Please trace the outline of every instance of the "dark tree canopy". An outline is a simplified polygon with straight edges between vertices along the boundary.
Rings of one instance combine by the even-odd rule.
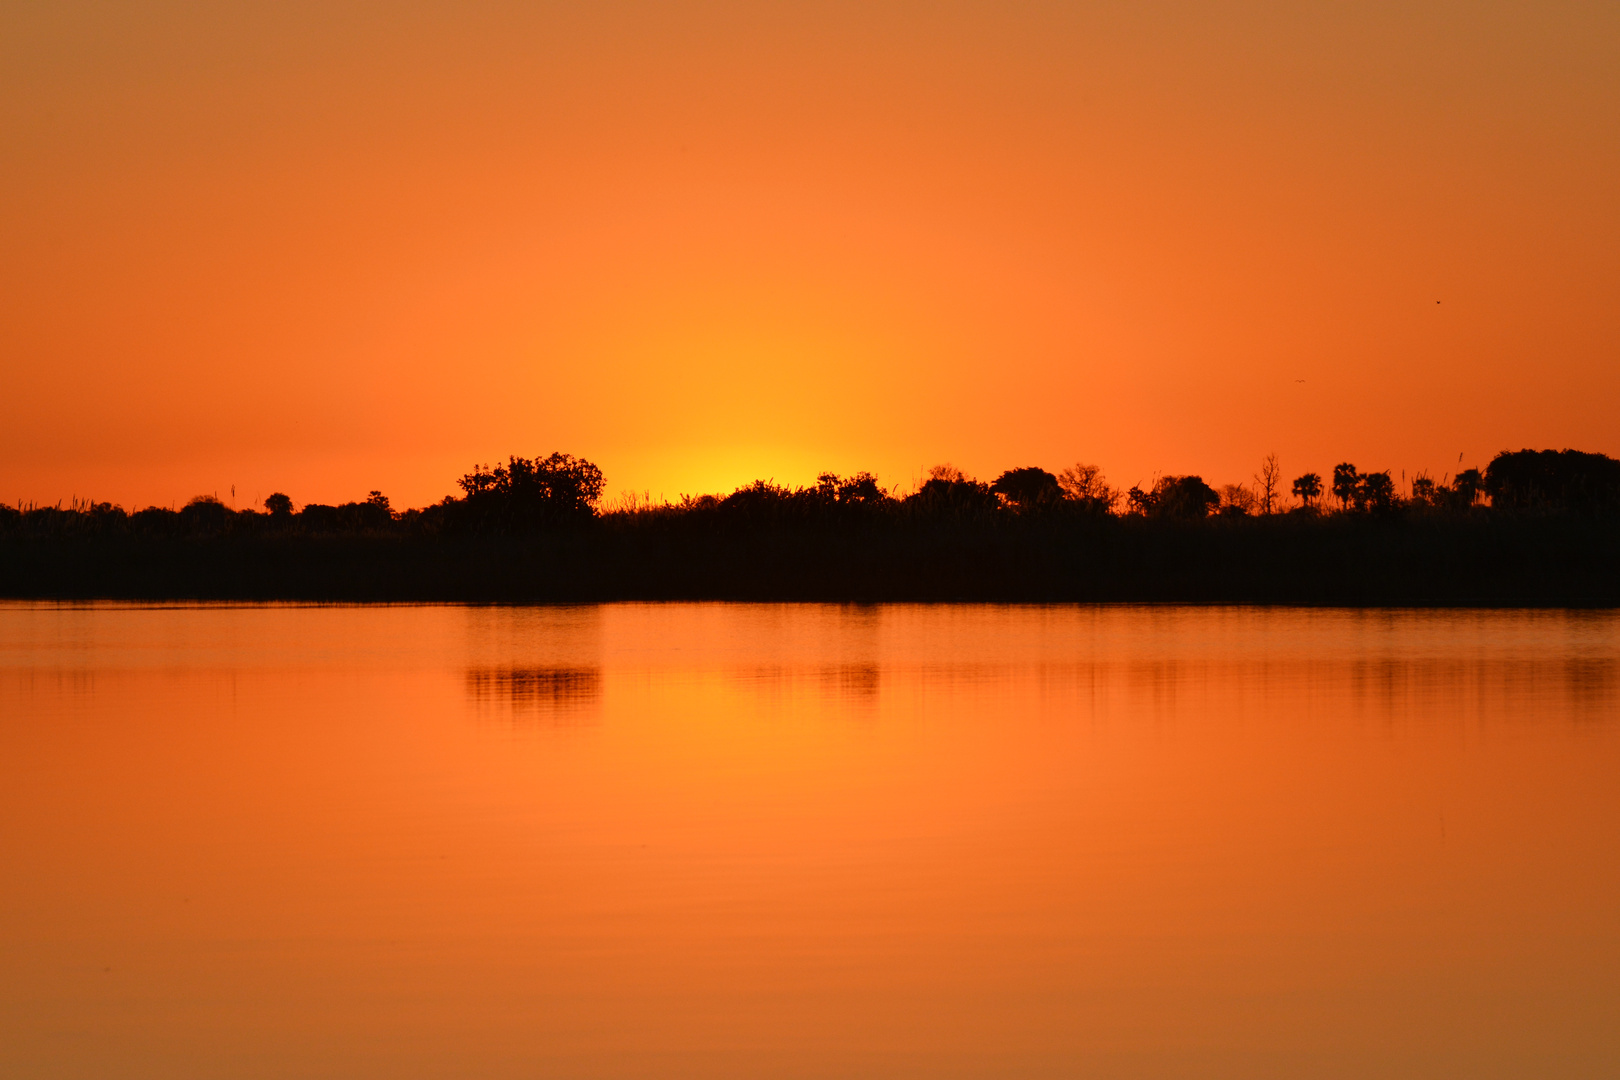
[[[936,476],[922,483],[918,490],[903,500],[903,505],[911,512],[925,517],[972,518],[993,513],[999,509],[1000,499],[987,485],[970,479]]]
[[[1485,490],[1483,478],[1478,469],[1468,469],[1459,473],[1453,482],[1451,490],[1456,504],[1462,509],[1472,506],[1481,492]]]
[[[1482,483],[1495,508],[1523,512],[1593,514],[1620,512],[1620,462],[1605,455],[1571,450],[1526,450],[1499,453],[1486,468]]]
[[[1321,477],[1313,472],[1308,472],[1295,479],[1292,485],[1292,494],[1300,498],[1305,507],[1312,507],[1316,499],[1321,495],[1322,489]]]
[[[880,486],[875,475],[865,470],[847,478],[835,473],[827,472],[818,475],[815,491],[821,499],[845,506],[876,506],[888,501],[889,496]]]
[[[974,480],[952,465],[935,465],[917,490],[902,497],[884,488],[873,473],[822,473],[811,486],[789,487],[761,480],[726,495],[682,496],[677,504],[626,498],[597,520],[604,475],[592,462],[559,452],[540,458],[511,457],[502,465],[477,467],[457,481],[463,494],[420,509],[396,510],[383,492],[373,489],[363,501],[295,508],[289,496],[279,491],[263,501],[268,514],[228,507],[212,495],[199,496],[178,510],[151,507],[128,512],[110,504],[76,499],[66,506],[0,506],[0,536],[66,536],[178,538],[274,537],[278,543],[302,536],[458,537],[481,533],[523,535],[558,527],[586,524],[598,538],[627,529],[717,529],[734,538],[759,525],[773,532],[804,527],[806,535],[824,539],[847,527],[872,536],[942,535],[960,526],[964,536],[1062,529],[1094,517],[1096,531],[1114,514],[1121,494],[1107,484],[1096,466],[1079,464],[1055,474],[1035,465],[1007,470],[989,484]],[[1394,528],[1407,519],[1434,528],[1527,515],[1620,518],[1620,462],[1598,453],[1523,450],[1498,454],[1483,475],[1473,468],[1439,480],[1417,472],[1408,492],[1399,490],[1389,471],[1362,472],[1346,461],[1326,476],[1306,472],[1293,482],[1292,491],[1305,505],[1305,514],[1287,528],[1316,528],[1311,518],[1380,518],[1379,525],[1355,524],[1348,528]],[[1226,484],[1218,491],[1197,475],[1170,475],[1126,493],[1132,517],[1194,522],[1215,513],[1240,519],[1255,512],[1255,496],[1240,485]],[[1320,504],[1330,490],[1341,503],[1326,514]],[[1210,536],[1226,536],[1236,526],[1221,524]],[[1153,530],[1139,520],[1121,528]]]
[[[591,461],[556,452],[548,457],[532,459],[512,456],[505,465],[479,466],[457,481],[465,494],[465,510],[476,526],[506,530],[591,518],[603,491],[604,479],[601,470]]]
[[[210,495],[195,496],[179,513],[182,520],[188,528],[198,531],[210,532],[222,530],[229,523],[233,512],[215,497]]]
[[[793,490],[766,480],[757,480],[751,484],[739,488],[718,502],[718,507],[728,518],[761,520],[780,519],[801,516],[807,508],[805,499],[798,497]]]
[[[1005,471],[990,485],[990,489],[1021,510],[1026,510],[1055,503],[1063,498],[1063,491],[1056,476],[1042,468],[1030,466]]]
[[[1156,516],[1183,519],[1199,519],[1208,516],[1220,503],[1220,495],[1197,475],[1171,476],[1160,477],[1149,497],[1151,503],[1149,512]]]
[[[1394,509],[1397,500],[1392,477],[1388,471],[1360,474],[1354,494],[1354,499],[1357,509],[1381,513],[1386,513]]]
[[[1339,463],[1334,468],[1331,489],[1332,493],[1339,501],[1342,507],[1348,507],[1355,499],[1360,479],[1360,475],[1353,463]]]

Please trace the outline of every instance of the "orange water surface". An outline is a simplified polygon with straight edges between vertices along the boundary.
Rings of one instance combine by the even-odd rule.
[[[1620,614],[1123,607],[617,605],[579,608],[15,605],[0,605],[0,1077],[1594,1077],[1620,1075]]]

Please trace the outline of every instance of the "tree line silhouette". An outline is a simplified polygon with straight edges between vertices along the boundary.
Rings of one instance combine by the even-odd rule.
[[[1094,466],[1012,468],[984,482],[951,465],[936,466],[909,491],[886,489],[870,472],[821,474],[812,485],[792,487],[761,479],[724,495],[685,496],[663,503],[632,495],[604,504],[604,475],[595,463],[563,453],[476,466],[456,482],[461,493],[425,507],[397,511],[379,490],[348,504],[296,504],[283,492],[268,496],[260,510],[235,510],[208,495],[175,509],[150,507],[131,513],[105,502],[74,502],[66,507],[0,506],[0,595],[386,599],[585,599],[650,598],[1279,600],[1301,602],[1501,602],[1612,603],[1620,601],[1620,462],[1595,452],[1520,450],[1438,481],[1420,472],[1401,488],[1389,471],[1362,472],[1349,462],[1286,482],[1276,455],[1267,456],[1250,484],[1209,485],[1198,475],[1168,475],[1121,491]]]

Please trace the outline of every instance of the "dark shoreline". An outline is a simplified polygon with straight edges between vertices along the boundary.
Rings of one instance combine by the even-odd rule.
[[[1237,603],[1372,607],[1407,606],[1607,607],[1620,605],[1620,521],[1478,513],[1464,516],[1401,517],[1283,515],[1183,522],[1130,516],[912,524],[878,521],[799,526],[609,516],[520,535],[431,535],[402,527],[313,534],[300,530],[204,531],[165,536],[114,534],[0,535],[0,598],[47,600],[577,603],[611,601],[1035,602]]]

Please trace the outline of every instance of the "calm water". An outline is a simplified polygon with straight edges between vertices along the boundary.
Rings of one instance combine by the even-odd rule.
[[[1591,1077],[1620,1075],[1620,617],[1613,613],[1357,612],[1247,609],[632,605],[562,609],[0,606],[0,1075],[7,1077]]]

